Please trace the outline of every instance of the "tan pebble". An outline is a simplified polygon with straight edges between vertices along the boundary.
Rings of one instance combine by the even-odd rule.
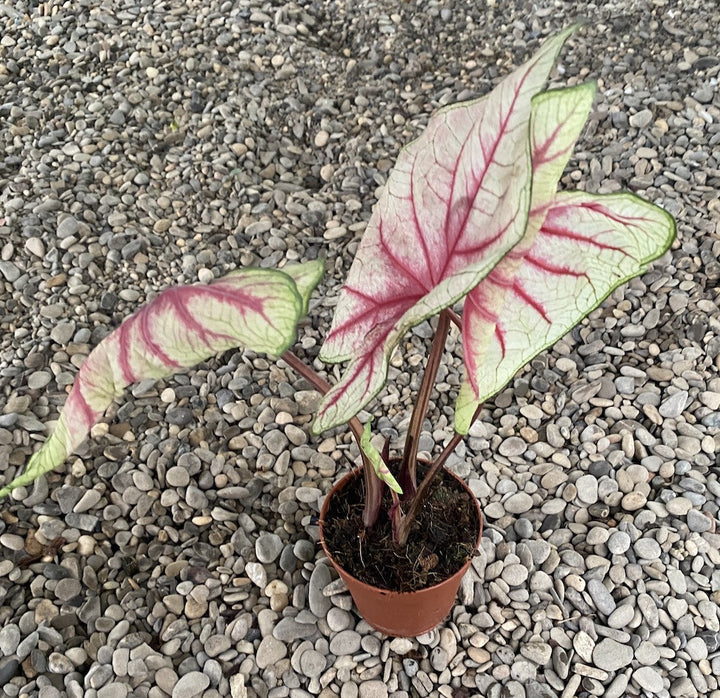
[[[270,597],[270,608],[274,611],[281,612],[286,606],[287,608],[289,602],[287,594],[272,594]]]
[[[324,130],[320,130],[316,135],[314,141],[315,146],[320,148],[325,146],[329,141],[330,134]]]
[[[482,648],[470,647],[467,652],[469,657],[475,662],[480,665],[485,663],[490,660],[490,653],[486,650]]]
[[[264,589],[265,596],[271,597],[275,594],[283,594],[287,595],[288,591],[288,587],[283,581],[275,579],[269,582]]]

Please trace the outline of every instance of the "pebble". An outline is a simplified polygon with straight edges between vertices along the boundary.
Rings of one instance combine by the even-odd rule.
[[[596,579],[590,579],[587,584],[587,589],[597,609],[606,616],[610,616],[616,608],[616,604],[611,594],[603,583]]]
[[[596,644],[592,655],[592,659],[595,666],[606,671],[617,671],[630,665],[634,654],[632,647],[629,645],[620,643],[611,638],[605,638]]]
[[[14,654],[20,642],[22,636],[18,627],[16,624],[8,624],[0,630],[0,654],[6,657]]]
[[[653,122],[653,113],[648,109],[643,109],[629,117],[629,122],[631,127],[639,129],[643,129]]]
[[[591,475],[582,475],[575,483],[579,499],[586,504],[593,504],[598,501],[598,481]]]
[[[641,538],[635,542],[633,547],[636,554],[639,558],[643,558],[647,560],[654,560],[660,557],[661,549],[656,540],[648,538]]]
[[[318,677],[326,669],[326,658],[320,653],[312,649],[303,653],[300,658],[300,666],[303,674],[310,678]]]
[[[172,698],[184,698],[188,696],[200,695],[210,684],[210,680],[207,675],[199,671],[191,671],[181,676],[175,685],[172,692]]]
[[[287,655],[288,651],[286,644],[272,636],[268,636],[263,638],[256,652],[255,659],[258,667],[263,669],[276,663]]]
[[[625,603],[617,606],[609,615],[607,621],[609,627],[619,629],[627,627],[634,617],[635,610],[631,604]]]
[[[532,497],[526,493],[520,492],[509,496],[508,498],[503,501],[503,506],[506,512],[512,514],[522,514],[527,512],[532,508],[533,504]]]
[[[359,687],[359,694],[360,698],[388,698],[388,689],[385,683],[379,680],[371,680],[369,681],[363,681]]]
[[[330,598],[324,595],[324,590],[331,580],[331,576],[328,567],[324,565],[316,565],[311,575],[308,585],[308,601],[310,610],[316,617],[321,618],[328,612],[331,606]]]
[[[642,688],[652,694],[657,695],[663,688],[664,682],[662,677],[655,668],[648,666],[644,666],[635,670],[632,675],[632,679]]]
[[[518,586],[526,581],[529,573],[527,568],[521,564],[512,564],[503,568],[502,575],[502,579],[507,582],[511,586]]]
[[[661,416],[667,418],[676,418],[681,415],[687,402],[688,396],[688,391],[680,391],[665,399],[659,406],[658,411]]]
[[[623,531],[616,531],[610,535],[607,545],[610,552],[617,555],[625,553],[630,547],[631,540],[629,535]]]
[[[703,533],[709,531],[713,528],[713,519],[694,509],[690,509],[687,513],[687,523],[690,530],[697,533]]]
[[[255,552],[258,559],[261,563],[266,564],[274,562],[279,556],[282,551],[284,544],[280,536],[274,534],[263,533],[258,538],[255,545]]]
[[[344,630],[331,637],[329,648],[331,653],[337,656],[347,655],[351,655],[359,651],[361,644],[361,635],[354,630]]]

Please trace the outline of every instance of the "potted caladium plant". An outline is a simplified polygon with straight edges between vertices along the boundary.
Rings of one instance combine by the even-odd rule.
[[[390,634],[414,635],[434,627],[447,613],[482,531],[476,499],[442,467],[478,415],[483,402],[503,388],[523,365],[566,333],[621,284],[641,272],[670,246],[676,230],[672,218],[661,209],[629,193],[606,195],[557,191],[559,180],[592,106],[596,86],[592,83],[545,91],[547,78],[571,28],[546,42],[537,54],[481,99],[448,107],[433,116],[423,134],[402,151],[373,212],[342,291],[320,358],[329,363],[348,363],[342,378],[333,386],[292,351],[299,320],[307,313],[310,297],[325,268],[319,261],[276,269],[238,269],[213,283],[168,289],[125,321],[93,350],[79,372],[54,431],[23,472],[0,491],[1,497],[62,463],[126,386],[141,379],[165,377],[225,350],[240,346],[281,359],[325,395],[312,428],[317,433],[346,423],[357,439],[363,467],[342,479],[326,499],[321,512],[321,533],[326,552],[350,587],[360,611],[372,625]],[[363,426],[356,416],[385,386],[390,358],[405,334],[416,324],[433,319],[434,336],[402,451],[397,460],[372,445],[369,422]],[[451,325],[461,330],[465,376],[456,401],[455,433],[432,463],[418,465],[419,438]],[[454,531],[445,526],[431,549],[423,536],[432,525],[432,515],[444,520],[446,500],[463,514]],[[371,561],[374,545],[384,545],[390,561],[378,572],[385,583],[378,589]],[[450,578],[447,599],[438,602],[442,577]],[[421,607],[413,606],[418,585]]]

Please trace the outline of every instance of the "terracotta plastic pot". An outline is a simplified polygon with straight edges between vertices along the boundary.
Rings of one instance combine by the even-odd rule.
[[[355,469],[335,484],[326,498],[321,509],[320,522],[321,543],[327,556],[347,586],[359,612],[371,626],[387,635],[403,637],[414,637],[433,629],[448,616],[454,604],[460,583],[470,564],[470,559],[453,575],[440,583],[417,591],[407,592],[396,592],[366,584],[350,574],[337,563],[326,546],[323,529],[331,498],[340,494],[353,478],[361,476],[362,469]],[[449,471],[445,471],[456,479],[468,493],[475,504],[480,524],[478,537],[475,548],[479,547],[482,534],[482,517],[478,501],[464,482]]]

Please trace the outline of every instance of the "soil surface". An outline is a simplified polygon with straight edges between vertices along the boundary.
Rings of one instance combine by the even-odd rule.
[[[348,572],[365,583],[395,591],[414,591],[440,583],[457,572],[475,551],[480,525],[476,509],[469,495],[459,482],[445,471],[441,471],[433,482],[429,496],[413,525],[407,546],[401,548],[393,542],[391,523],[387,513],[391,505],[389,489],[385,493],[382,510],[377,524],[367,530],[362,519],[365,498],[364,481],[358,470],[358,476],[350,480],[340,496],[332,497],[324,524],[326,544],[334,559]]]

